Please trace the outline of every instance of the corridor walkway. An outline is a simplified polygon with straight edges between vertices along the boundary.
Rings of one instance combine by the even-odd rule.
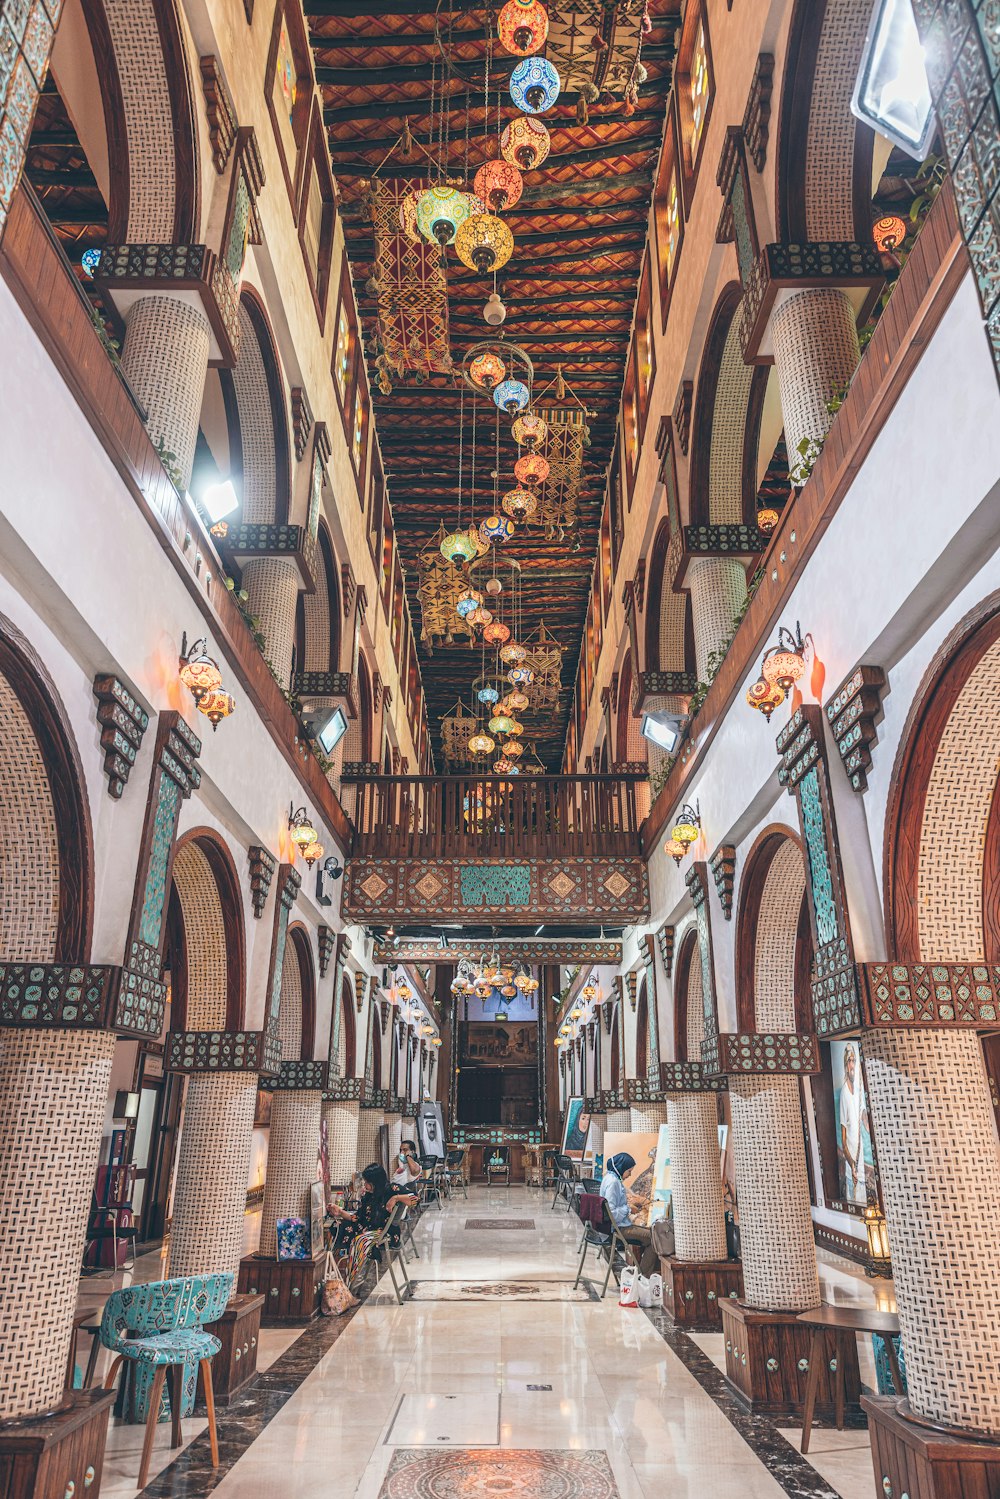
[[[323,1319],[298,1335],[265,1332],[261,1347],[267,1367],[253,1393],[220,1417],[223,1467],[213,1475],[200,1422],[189,1422],[195,1441],[171,1463],[166,1426],[158,1433],[158,1475],[145,1491],[156,1499],[216,1493],[221,1499],[353,1495],[360,1499],[488,1499],[507,1494],[523,1499],[776,1499],[783,1495],[859,1499],[871,1490],[871,1464],[865,1431],[816,1431],[809,1460],[798,1455],[798,1432],[782,1435],[764,1421],[737,1412],[718,1372],[722,1338],[679,1334],[640,1311],[621,1311],[611,1293],[602,1304],[592,1289],[572,1292],[579,1234],[576,1219],[550,1209],[550,1195],[515,1187],[471,1190],[469,1196],[426,1211],[415,1236],[421,1257],[411,1265],[416,1297],[399,1308],[390,1291],[379,1290],[347,1322]],[[133,1493],[138,1432],[113,1425],[109,1439],[108,1490],[116,1496]],[[872,1283],[829,1264],[822,1267],[826,1299],[872,1302]],[[862,1360],[863,1376],[871,1382],[870,1361]]]

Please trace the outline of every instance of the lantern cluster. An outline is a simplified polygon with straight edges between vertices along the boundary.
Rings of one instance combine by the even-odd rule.
[[[671,837],[664,849],[674,860],[678,866],[693,843],[697,841],[701,828],[700,808],[686,804],[681,808],[677,821],[672,830]]]
[[[797,621],[794,634],[782,625],[779,629],[778,645],[767,648],[762,659],[760,676],[747,690],[745,699],[749,706],[761,712],[768,721],[775,709],[783,704],[789,694],[804,675],[806,670],[805,653],[807,643],[813,644],[810,633],[803,638],[800,626]]]
[[[235,699],[224,689],[221,671],[215,659],[208,654],[207,641],[203,638],[196,640],[188,648],[186,633],[182,639],[178,674],[181,682],[193,695],[197,709],[212,723],[213,733],[222,720],[232,715],[235,710]]]

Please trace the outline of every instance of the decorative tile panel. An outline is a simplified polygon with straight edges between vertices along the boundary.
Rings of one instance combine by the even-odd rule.
[[[0,235],[22,171],[39,95],[45,81],[55,32],[62,6],[62,0],[7,0],[0,8]]]
[[[183,1073],[220,1072],[245,1072],[258,1073],[263,1065],[263,1032],[198,1031],[168,1032],[164,1067],[169,1071]]]
[[[645,863],[639,859],[570,857],[557,861],[531,859],[516,863],[485,860],[426,860],[357,857],[348,862],[342,911],[348,920],[429,918],[462,920],[470,911],[495,912],[530,909],[541,918],[570,917],[577,920],[606,917],[610,908],[626,921],[641,921],[648,916],[648,881]]]
[[[801,1035],[793,1033],[724,1033],[719,1036],[719,1072],[726,1075],[737,1074],[809,1074],[821,1071],[817,1041],[813,1035]]]
[[[328,697],[341,699],[347,704],[351,717],[357,716],[357,697],[355,679],[350,673],[335,671],[314,671],[294,672],[292,680],[292,691],[296,697]]]
[[[104,766],[109,785],[109,793],[113,799],[120,800],[139,751],[149,720],[149,715],[125,685],[114,675],[99,675],[94,679],[93,690],[98,702],[97,716],[101,729],[101,745],[105,753]]]
[[[728,1082],[724,1076],[709,1076],[701,1062],[660,1062],[660,1092],[665,1094],[691,1092],[723,1092],[727,1090]]]
[[[757,527],[740,524],[725,524],[688,525],[683,528],[684,546],[688,554],[726,556],[751,556],[763,551],[767,544],[767,539]]]
[[[907,1029],[913,1027],[969,1027],[979,1030],[1000,1030],[1000,965],[980,963],[961,964],[955,963],[932,964],[858,963],[863,1024],[870,1027]]]
[[[281,1063],[281,1047],[279,1016],[283,966],[290,910],[301,887],[301,877],[291,865],[281,864],[278,870],[277,894],[268,983],[268,1002],[265,1020],[264,1043],[261,1069],[271,1073],[277,1071]]]
[[[268,850],[259,845],[253,845],[248,850],[252,907],[255,919],[260,919],[263,915],[274,873],[277,867],[277,860]]]
[[[234,283],[229,271],[211,248],[204,244],[135,243],[110,245],[103,247],[94,278],[95,284],[113,300],[115,291],[165,291],[194,290],[198,292],[202,308],[215,335],[223,363],[230,368],[236,364],[240,345],[239,317]]]
[[[0,1026],[108,1029],[113,1027],[119,968],[109,965],[25,964],[1,964],[0,969]]]
[[[867,788],[867,773],[872,764],[872,747],[876,739],[877,725],[882,716],[882,698],[887,684],[884,672],[878,666],[861,665],[851,674],[826,705],[825,711],[853,790],[863,793]]]
[[[269,1073],[261,1078],[261,1086],[274,1091],[326,1090],[329,1079],[327,1062],[313,1060],[283,1060],[278,1073]]]
[[[762,247],[752,272],[746,281],[741,313],[740,336],[745,358],[749,364],[758,360],[766,326],[779,291],[788,288],[800,290],[829,287],[868,289],[861,320],[884,286],[885,274],[878,252],[872,242],[841,241],[791,244],[770,243]]]
[[[713,854],[710,861],[710,867],[725,919],[729,921],[732,916],[736,855],[735,847],[731,845],[723,845]]]
[[[698,684],[696,672],[678,671],[646,671],[638,674],[638,701],[640,712],[642,707],[649,698],[664,696],[693,694]]]
[[[329,1078],[324,1093],[324,1099],[328,1101],[361,1101],[364,1090],[364,1079],[357,1077],[349,1078]]]

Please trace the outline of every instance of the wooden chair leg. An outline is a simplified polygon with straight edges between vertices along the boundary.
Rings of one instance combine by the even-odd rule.
[[[176,1449],[182,1445],[181,1412],[183,1381],[183,1366],[176,1366],[172,1365],[167,1367],[167,1384],[171,1415],[171,1446]]]
[[[211,1360],[206,1358],[200,1361],[208,1420],[212,1464],[215,1469],[219,1466],[219,1460],[218,1439],[212,1375]]]
[[[92,1389],[99,1354],[101,1346],[99,1334],[94,1333],[91,1340],[91,1344],[83,1382],[83,1389]]]
[[[104,1388],[108,1390],[112,1388],[119,1369],[123,1362],[123,1355],[117,1355],[114,1359],[104,1381]]]
[[[138,1481],[138,1489],[141,1490],[146,1486],[153,1444],[166,1373],[166,1367],[160,1364],[155,1370],[150,1396]]]
[[[810,1346],[809,1369],[803,1411],[803,1424],[800,1451],[804,1454],[808,1452],[810,1436],[820,1372],[820,1365],[824,1344],[824,1335],[822,1329],[816,1328],[813,1333]]]

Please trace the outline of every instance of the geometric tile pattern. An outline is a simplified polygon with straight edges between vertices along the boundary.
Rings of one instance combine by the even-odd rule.
[[[747,413],[754,368],[743,361],[738,318],[732,317],[727,333],[718,372],[711,419],[707,519],[711,527],[739,528],[743,520],[743,501],[742,462]],[[722,544],[718,550],[760,550],[763,538],[758,533],[754,538],[756,546]],[[685,549],[690,552],[693,548],[695,527],[684,527]]]
[[[277,1257],[276,1223],[278,1219],[289,1217],[309,1218],[309,1186],[316,1177],[322,1103],[322,1093],[318,1090],[306,1091],[278,1091],[273,1094],[260,1237],[260,1254],[271,1257]]]
[[[98,1160],[115,1043],[112,1032],[5,1031],[0,1039],[0,1189],[0,1365],[0,1419],[37,1414],[59,1403],[95,1170]]]
[[[0,234],[3,228],[21,172],[40,90],[44,84],[56,26],[62,9],[62,0],[16,0],[3,6],[3,30],[0,36]]]
[[[826,9],[817,48],[811,86],[807,138],[798,144],[805,157],[805,191],[806,233],[811,240],[824,241],[852,238],[854,231],[853,199],[855,132],[859,128],[850,117],[850,96],[859,67],[862,43],[872,14],[867,0],[838,0],[838,4]]]
[[[99,675],[94,679],[93,692],[98,701],[97,716],[101,729],[101,745],[105,753],[104,767],[109,783],[109,793],[113,799],[120,800],[149,722],[149,716],[122,682],[113,675]]]
[[[523,1495],[525,1499],[621,1499],[606,1453],[596,1450],[573,1452],[535,1450],[461,1449],[442,1452],[402,1448],[395,1451],[378,1499],[456,1499],[460,1495]]]
[[[322,1118],[326,1125],[330,1175],[331,1184],[341,1187],[348,1182],[355,1171],[358,1155],[358,1136],[360,1109],[359,1103],[348,1101],[324,1101],[322,1108]]]
[[[795,1031],[794,990],[796,939],[805,883],[804,863],[798,844],[791,839],[785,839],[772,859],[766,875],[757,918],[754,973],[754,1017],[756,1030]]]
[[[205,853],[195,840],[181,844],[175,853],[172,874],[183,918],[187,975],[186,1029],[193,1031],[208,1031],[225,1028],[227,1015],[227,942],[219,889],[210,863]]]
[[[719,1071],[731,1077],[735,1074],[758,1073],[778,1074],[782,1073],[805,1074],[820,1072],[821,1066],[816,1038],[810,1034],[755,1033],[723,1034],[719,1037]]]
[[[865,963],[858,966],[864,1024],[877,1027],[967,1026],[979,1029],[1000,1029],[1000,965],[947,963],[927,964]]]
[[[258,1079],[250,1072],[219,1072],[190,1075],[187,1084],[177,1168],[169,1251],[170,1272],[173,1276],[237,1272],[243,1249],[244,1220]]]
[[[3,746],[2,809],[0,820],[0,919],[0,958],[10,963],[43,962],[56,952],[59,912],[60,854],[55,813],[46,767],[31,722],[10,682],[0,674],[0,742]]]
[[[695,1260],[725,1259],[727,1254],[722,1183],[719,1156],[717,1103],[713,1094],[671,1094],[667,1114],[675,1245],[675,1253],[680,1259]]]
[[[175,203],[175,133],[163,49],[159,39],[156,10],[153,0],[105,0],[104,8],[116,58],[129,152],[129,213],[127,237],[137,241],[170,240],[173,236]]]
[[[640,921],[648,917],[649,902],[646,866],[640,859],[571,857],[556,861],[529,859],[514,864],[487,860],[440,860],[358,857],[348,861],[342,910],[346,918],[365,922],[377,915],[395,918],[430,917],[464,919],[470,911],[499,913],[530,908],[540,918],[606,916],[610,909],[621,920]]]
[[[867,788],[867,773],[872,765],[872,746],[877,736],[876,726],[882,716],[881,699],[887,685],[885,674],[878,666],[862,665],[857,668],[827,703],[825,710],[853,790],[863,793]]]
[[[697,673],[700,681],[710,681],[710,656],[722,649],[732,637],[735,620],[746,598],[746,570],[737,557],[694,557],[688,565],[686,579],[691,599]]]
[[[354,1169],[360,1171],[379,1160],[378,1143],[378,1133],[383,1120],[383,1110],[374,1108],[361,1108],[359,1115],[356,1153]]]

